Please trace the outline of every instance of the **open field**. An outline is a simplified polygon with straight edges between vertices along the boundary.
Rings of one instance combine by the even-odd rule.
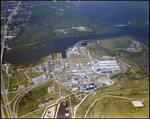
[[[50,95],[47,90],[48,87],[53,85],[53,83],[52,82],[48,82],[35,88],[31,91],[30,91],[23,96],[19,101],[18,103],[17,110],[18,117],[19,117],[25,114],[31,112],[29,111],[33,111],[37,109],[39,104],[41,104],[48,101],[48,100],[52,100],[57,99],[59,98],[59,94]],[[20,111],[23,109],[24,109],[24,111]]]
[[[114,56],[112,57],[116,56],[116,51],[112,50],[106,48],[101,46],[101,45],[97,43],[97,40],[93,39],[95,40],[90,40],[92,41],[88,43],[86,47],[89,51],[92,58],[97,58],[95,59],[103,58],[103,56]],[[88,45],[89,44],[91,45]]]
[[[2,69],[1,68],[2,72],[3,78],[5,88],[7,89],[8,81],[7,73]]]
[[[25,74],[20,74],[20,75],[15,77],[15,79],[19,80],[18,81],[19,84],[23,79],[27,78]],[[14,80],[13,78],[12,82]]]
[[[78,49],[78,52],[86,56],[88,56],[88,52],[87,54],[86,50],[84,50]]]
[[[56,82],[54,82],[55,92],[59,92],[59,84]]]
[[[46,108],[40,108],[40,109],[36,111],[26,115],[26,116],[21,117],[23,118],[41,118],[45,109]]]
[[[87,97],[81,104],[77,109],[76,114],[76,118],[83,118],[86,113],[86,112],[88,108],[89,106],[90,108],[90,106],[97,97],[96,95],[91,95]]]
[[[17,78],[13,78],[11,82],[11,85],[15,85],[18,84],[18,79]]]
[[[68,90],[66,89],[68,88],[61,88],[61,94],[62,96],[66,96],[72,93],[71,90],[72,89]]]
[[[144,103],[143,101],[144,107],[134,107],[131,101],[126,101],[120,100],[118,101],[114,101],[112,104],[110,115],[110,118],[148,118],[149,116],[149,100],[145,100]]]
[[[75,108],[76,105],[80,103],[81,100],[80,100],[74,95],[72,95],[71,97],[70,95],[72,108]],[[84,97],[85,96],[81,97],[81,99],[84,98]]]
[[[72,61],[72,64],[76,65],[78,63],[79,64],[80,63],[78,59],[76,59]]]
[[[6,108],[2,107],[5,119],[6,118],[8,118],[7,111],[6,113]]]
[[[29,78],[33,78],[38,76],[42,74],[38,72],[28,72],[26,73]]]
[[[89,118],[93,118],[91,117],[96,118],[106,118],[109,113],[110,105],[113,100],[113,98],[105,97],[95,102],[94,104],[90,109],[86,117]]]
[[[133,41],[128,38],[123,37],[121,38],[111,39],[101,40],[100,43],[101,46],[111,49],[122,48],[126,49],[126,48],[130,47],[129,44],[131,44]]]
[[[71,58],[71,59],[84,58],[88,58],[82,55],[76,54],[71,53],[73,54],[70,54]]]
[[[79,59],[80,61],[83,65],[84,66],[89,66],[86,64],[91,62],[92,61],[88,59],[88,58],[86,59]]]
[[[19,91],[15,93],[8,93],[7,96],[9,101],[11,101],[19,92]]]
[[[135,108],[131,102],[132,99],[133,100],[138,100],[141,95],[134,95],[134,98],[131,94],[130,96],[124,96],[127,97],[131,97],[131,100],[130,100],[128,99],[122,99],[115,97],[104,97],[99,100],[98,99],[90,109],[86,117],[89,118],[119,118],[129,118],[133,117],[131,118],[142,117],[140,118],[144,117],[148,117],[149,107],[148,108],[149,101],[147,100],[145,100],[145,104],[143,103],[145,106],[143,107]],[[144,97],[142,100],[144,99],[148,99],[149,98],[144,98],[148,96],[146,95],[144,95]],[[118,96],[121,97],[123,96]]]

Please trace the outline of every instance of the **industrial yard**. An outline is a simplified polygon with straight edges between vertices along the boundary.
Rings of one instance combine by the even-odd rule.
[[[10,77],[10,80],[12,80],[11,86],[8,86],[8,95],[11,102],[19,100],[17,108],[17,117],[21,117],[21,118],[33,116],[33,114],[37,114],[44,118],[54,118],[61,114],[59,111],[60,107],[59,107],[62,101],[67,101],[68,107],[66,112],[63,107],[65,118],[72,117],[91,117],[91,106],[94,106],[96,109],[95,103],[101,103],[101,102],[96,102],[101,98],[96,94],[111,94],[108,92],[114,93],[117,95],[123,95],[133,93],[137,93],[131,90],[130,91],[122,92],[119,89],[117,92],[109,91],[111,86],[113,86],[115,90],[116,88],[114,84],[119,86],[124,84],[118,84],[118,79],[123,80],[130,80],[126,76],[132,77],[133,72],[140,69],[134,63],[128,60],[122,58],[117,55],[115,56],[111,50],[107,51],[106,53],[104,49],[99,49],[99,42],[95,42],[92,40],[88,40],[84,41],[80,41],[73,46],[70,46],[65,50],[67,58],[62,58],[62,53],[56,53],[53,59],[53,55],[49,55],[44,58],[43,61],[34,66],[23,69],[17,69],[17,71],[21,73],[21,75],[13,76],[16,71],[10,70],[12,66],[11,64],[7,64],[3,65],[3,68]],[[13,92],[17,92],[21,93],[25,90],[30,90],[33,86],[33,90],[26,94],[25,94],[23,98],[19,98],[15,100],[12,96],[17,96],[18,94]],[[134,78],[137,79],[140,77],[145,81],[147,81],[145,72],[141,75],[136,73]],[[91,101],[85,105],[88,110],[82,110],[84,100],[88,100]],[[103,115],[97,116],[94,109],[94,117],[104,117]],[[129,89],[133,83],[132,82],[128,83]],[[135,80],[138,85],[140,84],[140,80]],[[109,111],[110,114],[113,118],[113,111]],[[32,100],[36,101],[36,105],[32,104]],[[131,72],[130,75],[126,75],[125,72]],[[142,85],[146,85],[148,83],[144,82]],[[106,90],[102,93],[100,89]],[[24,112],[21,112],[21,109],[25,109]],[[98,50],[102,54],[97,54]],[[120,77],[124,75],[125,79]],[[84,111],[84,113],[80,113],[79,111]],[[109,102],[113,103],[113,100]],[[29,112],[31,109],[31,115]],[[55,106],[48,106],[53,105]],[[35,109],[40,108],[37,110]]]

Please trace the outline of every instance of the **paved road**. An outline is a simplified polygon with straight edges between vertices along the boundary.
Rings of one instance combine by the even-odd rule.
[[[5,93],[5,88],[3,80],[2,72],[2,68],[1,70],[1,84],[2,82],[1,87],[1,92],[4,102],[5,108],[6,106],[6,110],[8,117],[9,118],[13,118],[12,112],[10,107],[6,92]],[[10,17],[4,27],[4,35],[3,33],[4,37],[3,35],[3,40],[1,44],[2,48],[1,49],[1,65],[2,67],[2,62],[4,49],[4,45],[6,33],[7,31],[6,32],[6,28],[8,21],[9,21],[13,18],[11,17]],[[19,1],[17,6],[14,10],[12,14],[9,16],[12,16],[17,10],[21,2],[22,1]],[[6,14],[5,16],[5,22],[6,20]],[[7,4],[8,6],[8,1]],[[6,97],[6,101],[5,99]]]
[[[8,98],[7,98],[7,94],[5,93],[5,86],[4,87],[3,76],[2,76],[2,69],[1,69],[1,83],[3,83],[1,84],[1,93],[4,101],[4,104],[6,108],[6,111],[8,116],[8,118],[11,118],[12,117],[11,110],[10,110],[10,106],[9,105],[7,106],[7,103],[8,103]],[[3,52],[4,52],[4,41],[5,41],[5,35],[6,35],[6,26],[7,24],[4,26],[4,34],[3,34],[4,36],[3,36],[3,41],[1,45],[2,46],[2,49],[1,49],[1,66],[2,66]],[[6,21],[6,15],[5,15],[5,21]],[[8,5],[8,2],[7,2],[7,5]],[[7,99],[5,100],[5,98]],[[9,109],[8,109],[9,106]],[[9,111],[10,111],[10,114]],[[7,10],[7,9],[6,10]],[[11,114],[11,115],[10,115]]]
[[[13,112],[14,115],[16,119],[17,117],[17,115],[15,113],[15,108],[17,103],[20,98],[21,97],[26,93],[33,89],[34,88],[43,84],[45,83],[41,83],[36,85],[35,85],[31,87],[30,87],[19,95],[15,100],[13,106],[13,110],[12,108]],[[57,77],[59,76],[55,77],[52,79],[46,82],[46,83],[54,80],[57,78],[59,78]],[[63,76],[63,73],[62,74]]]
[[[17,118],[16,114],[15,114],[15,107],[16,107],[16,104],[19,99],[21,96],[24,95],[25,93],[32,89],[32,87],[31,87],[19,95],[14,102],[14,104],[13,104],[13,113],[15,118]],[[34,87],[33,88],[34,88]]]
[[[3,105],[1,101],[1,113],[3,119],[4,117],[5,119],[3,110],[2,105]]]
[[[92,93],[89,93],[89,94],[85,96],[79,104],[75,106],[74,115],[73,119],[74,117],[75,119],[76,113],[77,108],[80,106],[80,105],[87,97],[88,96]]]

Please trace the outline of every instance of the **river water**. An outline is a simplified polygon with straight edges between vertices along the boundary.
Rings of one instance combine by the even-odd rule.
[[[70,8],[71,12],[63,17],[69,18],[70,17],[78,17],[82,16],[86,17],[92,21],[94,26],[101,32],[101,35],[94,35],[82,37],[67,38],[63,38],[55,40],[54,40],[50,43],[44,46],[42,46],[36,49],[33,49],[19,53],[7,54],[5,51],[3,61],[4,61],[15,64],[21,64],[31,62],[40,61],[42,57],[47,55],[51,53],[56,53],[61,52],[63,57],[67,57],[65,55],[65,49],[68,47],[73,45],[79,41],[82,40],[101,38],[117,36],[122,35],[128,35],[136,39],[145,44],[148,48],[149,50],[149,24],[145,25],[135,25],[120,27],[112,27],[109,25],[116,25],[127,24],[128,21],[133,20],[138,20],[149,21],[149,6],[148,1],[142,1],[144,2],[138,1],[117,1],[113,2],[109,1],[99,2],[100,1],[91,2],[85,1],[87,2],[80,2],[74,1],[76,2],[66,2],[68,3],[61,2],[53,4],[54,5],[65,5],[69,10]],[[149,57],[149,51],[145,57],[149,60],[148,55]],[[149,61],[148,63],[149,66]]]

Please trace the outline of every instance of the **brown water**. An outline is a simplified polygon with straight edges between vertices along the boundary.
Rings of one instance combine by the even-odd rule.
[[[66,110],[67,106],[68,108],[68,102],[66,100],[65,105],[63,103],[65,102],[61,102],[60,106],[58,111],[57,118],[69,118],[69,115],[68,117],[64,115],[66,114],[64,113],[69,113],[69,110]]]

